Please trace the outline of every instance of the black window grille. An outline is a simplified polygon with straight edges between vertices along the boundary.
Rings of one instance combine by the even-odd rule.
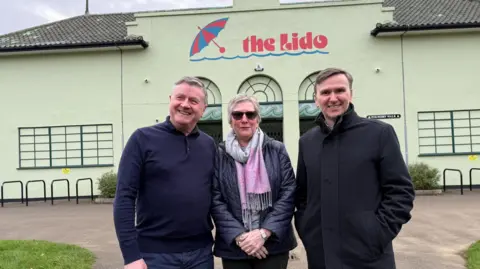
[[[114,163],[113,150],[113,126],[110,124],[95,124],[93,125],[78,125],[58,126],[36,127],[21,127],[18,129],[19,139],[19,168],[58,168],[81,167],[112,166]]]
[[[454,110],[450,111],[440,111],[418,112],[418,131],[420,155],[451,155],[480,153],[480,110]]]

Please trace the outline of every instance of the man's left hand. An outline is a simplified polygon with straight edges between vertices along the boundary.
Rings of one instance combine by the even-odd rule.
[[[245,234],[244,239],[244,240],[239,243],[239,247],[246,253],[249,255],[253,256],[256,252],[262,248],[265,242],[265,241],[262,237],[260,231],[260,229],[256,229]],[[271,234],[269,230],[264,230],[267,235],[267,237]]]

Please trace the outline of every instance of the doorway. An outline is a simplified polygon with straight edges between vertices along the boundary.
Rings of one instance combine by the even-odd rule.
[[[197,125],[199,129],[209,135],[214,139],[217,144],[223,141],[223,137],[222,122],[220,121],[202,121],[204,122],[199,122]]]
[[[283,142],[283,120],[281,119],[262,119],[262,121],[260,124],[260,128],[269,136],[278,141]]]
[[[315,118],[314,117],[311,117],[307,118],[301,118],[300,121],[300,136],[301,136],[309,130],[317,126],[315,122]]]

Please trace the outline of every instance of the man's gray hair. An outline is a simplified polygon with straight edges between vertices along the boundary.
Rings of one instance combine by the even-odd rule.
[[[183,77],[174,84],[174,86],[176,86],[184,83],[189,85],[189,86],[201,88],[204,94],[204,103],[207,104],[208,104],[208,94],[204,84],[199,78],[191,76],[186,76],[184,77]]]
[[[254,107],[254,109],[257,114],[258,123],[261,123],[260,106],[258,101],[254,96],[250,96],[245,94],[239,94],[230,100],[230,101],[228,105],[228,120],[229,124],[231,123],[232,119],[232,113],[235,107],[239,104],[245,102],[251,102]]]

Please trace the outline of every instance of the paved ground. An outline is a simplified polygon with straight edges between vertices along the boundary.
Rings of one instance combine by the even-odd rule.
[[[397,256],[398,269],[447,269],[465,268],[461,252],[467,248],[473,241],[480,239],[480,192],[474,192],[466,191],[465,195],[461,196],[457,193],[451,193],[439,196],[421,196],[417,197],[413,214],[413,220],[406,226],[394,243]],[[123,268],[112,223],[112,216],[111,205],[99,205],[82,202],[77,206],[74,201],[57,203],[53,206],[41,202],[29,203],[29,207],[19,204],[7,204],[4,208],[0,208],[0,239],[42,239],[76,244],[91,249],[97,255],[98,259],[94,269],[119,269]],[[301,260],[291,261],[289,268],[294,269],[306,269],[303,247],[299,246],[295,251]],[[217,269],[222,267],[217,263]]]

